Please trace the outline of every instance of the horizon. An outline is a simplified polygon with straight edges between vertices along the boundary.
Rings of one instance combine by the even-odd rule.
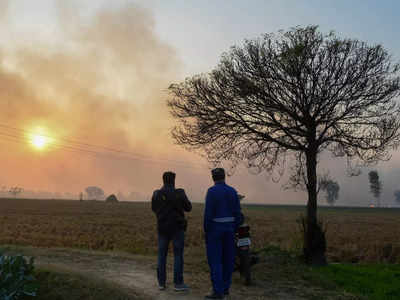
[[[352,205],[340,205],[334,204],[332,205],[325,203],[318,202],[318,208],[327,209],[342,209],[346,210],[351,209],[356,209],[379,210],[400,210],[400,204],[391,205],[378,207],[378,206]],[[114,203],[110,204],[106,203],[105,199],[86,199],[80,200],[79,195],[75,195],[79,198],[75,199],[69,198],[35,198],[13,197],[6,197],[0,196],[0,200],[8,200],[15,201],[13,200],[44,201],[63,201],[82,202],[105,203],[108,205],[117,205]],[[308,204],[304,203],[296,203],[292,204],[278,203],[269,203],[251,202],[246,203],[241,203],[241,208],[248,208],[253,206],[258,207],[287,207],[306,208]],[[121,200],[117,198],[118,203],[150,203],[152,199],[142,200],[144,199],[128,200]],[[201,205],[205,205],[204,201],[199,201],[193,200],[191,204]]]

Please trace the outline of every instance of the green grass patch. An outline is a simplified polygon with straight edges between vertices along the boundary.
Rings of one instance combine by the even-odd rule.
[[[90,278],[70,272],[57,270],[40,268],[35,272],[35,276],[39,284],[38,296],[33,299],[42,300],[83,300],[110,300],[108,299],[123,300],[142,299],[144,297],[134,296],[118,287],[97,279]]]
[[[279,247],[271,245],[259,251],[260,263],[254,266],[254,276],[263,282],[268,283],[271,292],[289,290],[288,286],[297,288],[290,293],[308,299],[352,299],[389,300],[400,299],[400,264],[332,264],[322,267],[312,267],[304,264],[297,253],[281,250]]]
[[[388,265],[378,264],[370,265],[332,264],[331,265],[324,267],[310,269],[312,273],[310,279],[314,282],[326,287],[332,283],[339,289],[352,294],[358,295],[366,299],[377,300],[389,300],[400,299],[400,265]]]

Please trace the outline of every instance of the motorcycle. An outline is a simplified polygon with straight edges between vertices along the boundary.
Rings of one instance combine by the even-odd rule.
[[[257,255],[250,250],[251,243],[250,232],[250,226],[244,223],[244,217],[242,214],[242,221],[237,230],[235,234],[236,253],[235,270],[239,270],[241,277],[244,278],[245,285],[251,285],[252,278],[251,275],[251,266],[257,263],[258,259]],[[245,196],[239,195],[239,200],[242,200]]]

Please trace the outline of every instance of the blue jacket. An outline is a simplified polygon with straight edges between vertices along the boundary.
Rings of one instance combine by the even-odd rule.
[[[222,218],[233,217],[236,219],[234,220],[235,230],[240,223],[242,218],[241,209],[239,200],[238,195],[235,189],[228,185],[224,182],[217,182],[214,186],[210,187],[207,192],[206,199],[204,215],[204,231],[207,232],[214,221],[212,220],[216,218]]]

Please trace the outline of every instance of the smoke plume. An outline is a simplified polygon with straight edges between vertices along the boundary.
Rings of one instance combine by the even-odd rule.
[[[57,25],[54,29],[54,35],[43,37],[38,31],[36,35],[27,34],[14,41],[4,41],[0,46],[0,123],[9,127],[0,127],[1,156],[3,161],[0,183],[56,191],[81,191],[88,185],[100,185],[109,190],[130,190],[149,186],[147,178],[154,175],[158,179],[161,167],[147,159],[175,157],[177,150],[184,159],[186,154],[172,145],[169,135],[171,124],[165,105],[166,89],[170,83],[178,78],[181,63],[173,48],[158,39],[155,33],[155,24],[150,12],[136,5],[128,4],[119,8],[104,7],[91,16],[76,16],[77,7],[60,0],[57,6]],[[69,149],[73,146],[64,139],[96,145],[104,145],[138,154],[138,159],[128,159],[115,154],[100,155]],[[54,139],[54,145],[42,151],[36,151],[18,129],[30,132],[39,129]],[[0,1],[0,17],[9,32],[14,30],[6,14],[8,2]],[[146,160],[140,157],[145,152]],[[95,148],[97,152],[103,149]]]

